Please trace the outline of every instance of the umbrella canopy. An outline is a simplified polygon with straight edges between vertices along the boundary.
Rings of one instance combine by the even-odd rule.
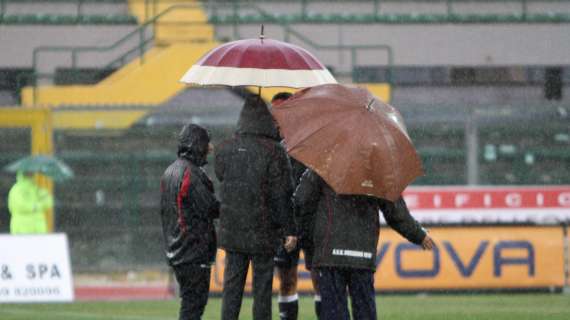
[[[34,156],[29,156],[16,161],[4,167],[4,170],[10,172],[16,172],[20,171],[38,173],[45,175],[51,178],[55,181],[61,181],[72,178],[74,175],[72,169],[68,167],[65,163],[51,156],[39,155]]]
[[[184,74],[180,81],[187,84],[208,85],[244,86],[302,88],[323,84],[337,83],[329,71],[308,51],[298,46],[277,40],[266,39],[261,35],[259,39],[248,39],[229,42],[213,49],[205,55]]]
[[[339,194],[358,194],[375,196],[393,201],[397,200],[407,185],[423,173],[420,159],[408,135],[401,116],[398,111],[389,105],[382,102],[365,89],[333,84],[313,87],[301,90],[284,102],[273,108],[272,112],[280,128],[281,133],[285,140],[289,154],[315,171]]]

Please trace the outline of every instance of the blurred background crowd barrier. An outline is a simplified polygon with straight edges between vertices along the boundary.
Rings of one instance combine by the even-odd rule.
[[[567,199],[570,188],[570,99],[568,93],[570,82],[570,0],[465,1],[461,0],[292,1],[63,0],[0,0],[0,167],[30,154],[54,154],[74,169],[75,179],[56,185],[47,180],[41,183],[53,190],[56,200],[53,216],[53,231],[68,233],[74,273],[165,270],[158,211],[160,174],[175,157],[177,131],[188,120],[208,127],[216,144],[233,134],[243,99],[244,90],[185,88],[177,79],[203,54],[223,41],[257,36],[262,22],[267,37],[289,41],[310,50],[326,65],[340,82],[362,85],[396,107],[404,117],[411,137],[420,153],[426,173],[410,189],[463,191],[467,187],[506,188],[532,186],[539,188],[559,187],[562,201],[559,210],[570,210]],[[475,224],[561,225],[569,221],[563,214],[539,221],[527,217],[527,211],[512,219],[495,220],[425,221],[433,226],[471,227]],[[563,266],[554,286],[562,286],[568,277],[568,243],[566,227],[553,227],[561,236],[554,249]],[[1,172],[0,187],[0,233],[9,231],[9,216],[5,200],[15,177]],[[477,272],[477,253],[482,247],[465,247],[467,251],[439,266],[455,265],[465,272]],[[521,262],[522,266],[506,266],[527,274],[530,267]],[[452,249],[440,248],[441,258],[460,247],[452,243]],[[498,245],[494,242],[480,254],[485,258]],[[268,99],[274,91],[266,90],[263,97]],[[536,212],[541,208],[532,206],[525,209]],[[523,246],[522,260],[529,249]]]
[[[56,204],[55,209],[55,230],[69,234],[73,257],[82,257],[73,260],[75,271],[104,270],[125,270],[150,267],[161,267],[163,263],[161,230],[158,221],[159,195],[159,180],[165,167],[175,159],[176,135],[181,123],[154,125],[146,121],[123,130],[99,130],[95,131],[55,130],[53,140],[57,155],[75,170],[75,178],[55,185]],[[544,106],[536,109],[493,106],[481,109],[471,109],[463,115],[457,114],[461,106],[454,107],[453,115],[437,106],[423,106],[415,108],[400,108],[407,123],[409,132],[421,155],[426,174],[415,182],[413,186],[457,186],[458,193],[465,185],[506,186],[532,185],[545,187],[570,184],[568,136],[568,120],[560,116],[557,108]],[[1,167],[30,153],[31,130],[24,128],[1,128],[0,133],[2,137]],[[216,144],[234,132],[236,119],[230,119],[224,124],[208,125]],[[0,210],[0,230],[7,233],[9,219],[6,203],[2,200]],[[0,191],[4,199],[14,181],[11,174],[2,173]],[[537,221],[513,218],[512,220],[492,221],[502,223],[517,222],[528,223]],[[562,223],[563,219],[551,219],[545,223]],[[236,104],[230,112],[237,112],[240,106]],[[156,117],[169,117],[167,112]],[[212,176],[211,167],[205,166]],[[570,205],[566,199],[566,211]]]

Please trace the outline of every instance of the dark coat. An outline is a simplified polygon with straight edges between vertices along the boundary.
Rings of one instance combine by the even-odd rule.
[[[279,142],[279,135],[266,104],[255,96],[247,99],[238,122],[238,128],[234,138],[223,142],[216,147],[215,162],[215,172],[221,183],[220,197],[221,202],[219,238],[221,247],[227,250],[253,254],[273,254],[283,236],[295,234],[295,228],[293,210],[291,199],[293,188],[290,165],[286,152]]]
[[[299,240],[308,245],[311,246],[314,227],[314,214],[308,214],[306,213],[301,215],[297,208],[296,213],[296,220]],[[300,182],[302,176],[307,169],[305,165],[299,161],[293,158],[290,158],[292,169],[292,174],[294,182],[294,188],[296,189]]]
[[[208,148],[209,138],[205,130],[197,126],[189,128],[186,126],[187,131],[182,130],[178,154],[178,159],[169,166],[164,173],[161,180],[161,212],[162,229],[165,242],[165,251],[168,262],[172,266],[177,266],[183,264],[209,264],[214,261],[216,252],[216,236],[213,221],[219,214],[219,203],[214,194],[213,184],[200,166],[206,163],[206,157]],[[191,139],[187,135],[192,135]]]
[[[307,170],[303,176],[294,196],[295,204],[301,216],[315,214],[315,223],[313,237],[315,248],[313,263],[314,267],[344,267],[375,270],[376,249],[379,237],[379,210],[381,210],[388,224],[404,237],[413,243],[420,244],[425,236],[425,231],[421,226],[410,214],[402,197],[395,203],[368,196],[344,195],[338,195],[325,183],[323,179],[311,170]]]

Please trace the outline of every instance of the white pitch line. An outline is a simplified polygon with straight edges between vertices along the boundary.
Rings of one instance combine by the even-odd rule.
[[[116,316],[96,314],[89,313],[73,312],[56,312],[42,311],[47,313],[51,316],[55,316],[61,319],[65,318],[70,319],[93,319],[116,320],[171,320],[171,317],[162,317],[140,316],[134,315]],[[4,314],[21,315],[37,315],[41,312],[23,309],[11,309],[1,308],[0,315]]]

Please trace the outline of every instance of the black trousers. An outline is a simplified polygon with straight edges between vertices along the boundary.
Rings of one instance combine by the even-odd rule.
[[[235,252],[226,251],[222,304],[222,320],[238,320],[240,312],[245,284],[250,261],[252,262],[253,270],[253,320],[270,320],[272,316],[271,306],[272,302],[273,260],[273,255],[252,255]]]
[[[180,292],[181,302],[179,316],[179,320],[199,320],[203,314],[208,300],[211,269],[209,265],[193,265],[187,264],[174,267],[174,272],[180,287]]]
[[[350,319],[347,301],[347,289],[350,296],[351,305],[352,311],[352,319],[363,320],[377,320],[375,297],[373,272],[368,270],[345,268],[328,268],[322,267],[316,269],[318,275],[319,287],[321,295],[321,320],[348,320]]]

